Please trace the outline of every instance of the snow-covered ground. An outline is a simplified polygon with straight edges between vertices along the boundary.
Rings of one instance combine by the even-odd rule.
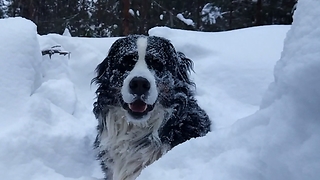
[[[319,12],[320,0],[305,0],[299,2],[292,26],[267,26],[217,33],[208,33],[177,30],[161,27],[150,29],[149,34],[169,38],[178,50],[183,52],[195,62],[195,73],[191,75],[197,85],[197,98],[201,106],[207,111],[213,122],[213,131],[204,137],[191,140],[178,146],[143,171],[138,180],[162,180],[166,179],[183,180],[205,180],[209,179],[224,180],[318,180],[320,169],[320,109],[320,26]],[[103,175],[93,153],[92,144],[95,137],[96,120],[91,112],[95,88],[90,82],[94,75],[94,68],[106,55],[109,48],[116,38],[104,38],[96,39],[71,37],[52,34],[44,36],[37,36],[35,24],[22,18],[0,19],[0,169],[0,180],[86,180],[101,179]],[[71,57],[54,54],[50,60],[49,55],[41,56],[41,50],[60,44],[66,51],[71,51]]]

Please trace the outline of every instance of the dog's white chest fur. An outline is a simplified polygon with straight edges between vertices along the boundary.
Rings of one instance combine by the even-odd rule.
[[[139,123],[128,123],[126,119],[125,112],[120,108],[115,108],[110,110],[105,120],[105,127],[100,136],[100,143],[99,150],[106,152],[102,159],[102,160],[109,169],[107,176],[107,180],[134,180],[140,173],[143,168],[156,160],[169,150],[169,149],[162,144],[158,135],[158,131],[163,121],[165,113],[161,108],[155,108],[151,115],[151,117],[147,122]]]

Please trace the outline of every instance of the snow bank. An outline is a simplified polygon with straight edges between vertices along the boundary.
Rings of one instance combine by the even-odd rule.
[[[261,105],[262,109],[250,116],[239,120],[229,128],[217,130],[205,137],[190,141],[178,146],[158,161],[143,171],[138,180],[154,179],[171,179],[180,180],[209,179],[226,180],[233,179],[242,180],[263,180],[267,179],[280,180],[286,179],[295,180],[307,179],[312,180],[319,180],[320,162],[320,134],[319,130],[320,106],[320,66],[319,55],[320,43],[319,39],[320,29],[318,25],[320,22],[318,9],[320,5],[319,0],[311,0],[307,1],[299,1],[292,27],[287,36],[281,58],[276,65],[274,73],[275,81],[270,86]]]
[[[280,57],[280,53],[283,48],[283,40],[290,26],[265,26],[263,27],[257,27],[218,33],[206,33],[171,29],[164,27],[160,27],[154,28],[149,31],[150,35],[160,36],[170,39],[176,48],[178,50],[185,53],[187,57],[191,58],[195,64],[195,72],[192,76],[197,84],[197,99],[213,120],[216,128],[228,127],[238,119],[253,113],[259,109],[261,98],[270,84],[273,80],[273,69],[276,62]]]
[[[275,115],[271,117],[269,124],[269,129],[274,130],[273,136],[267,139],[268,146],[264,150],[263,156],[269,165],[266,170],[266,177],[273,177],[274,172],[284,169],[286,172],[283,179],[306,179],[311,180],[319,179],[320,161],[320,134],[319,130],[320,126],[320,113],[319,109],[320,105],[320,63],[319,59],[320,55],[320,41],[319,37],[320,33],[320,27],[317,25],[320,21],[319,17],[320,13],[317,7],[320,7],[320,2],[316,0],[310,0],[308,1],[299,1],[294,17],[294,22],[291,29],[288,33],[281,59],[277,63],[275,67],[275,81],[270,87],[261,106],[263,108],[272,108]]]
[[[37,180],[47,179],[62,180],[89,180],[103,177],[98,162],[93,158],[92,143],[95,137],[96,121],[92,113],[92,105],[95,87],[90,85],[96,65],[104,59],[110,46],[118,38],[85,38],[69,37],[53,34],[37,37],[35,24],[21,18],[0,20],[0,42],[7,42],[0,47],[0,114],[0,179],[20,180],[24,179]],[[234,124],[236,120],[254,113],[259,109],[261,99],[273,78],[272,71],[283,47],[283,40],[290,26],[267,26],[220,33],[206,33],[159,28],[150,29],[150,35],[164,36],[171,39],[176,48],[195,61],[195,73],[191,75],[197,85],[197,98],[200,104],[209,114],[214,123],[215,131],[206,137],[193,140],[179,146],[144,171],[139,179],[203,179],[218,178],[243,179],[273,179],[278,171],[271,168],[277,157],[284,159],[284,155],[277,151],[278,146],[282,152],[286,147],[279,145],[278,137],[287,136],[290,130],[287,126],[288,122],[276,119],[292,114],[294,107],[290,106],[284,111],[279,92],[287,92],[280,82],[271,86],[261,106],[262,110],[249,117],[239,120]],[[72,52],[70,57],[55,54],[50,57],[41,55],[40,51],[60,44],[64,51]],[[289,172],[282,177],[289,177],[291,170],[282,161],[278,166],[279,172]],[[303,159],[303,152],[312,151],[306,147],[298,152],[292,151],[290,144],[284,141],[289,151],[298,154]],[[269,150],[276,156],[272,160]],[[277,108],[285,112],[279,114]],[[273,143],[277,145],[272,152]],[[301,142],[293,141],[297,146]],[[272,134],[273,142],[268,134]],[[284,128],[283,134],[280,127]],[[297,162],[295,158],[291,162]]]
[[[195,25],[192,19],[187,19],[182,15],[184,14],[178,13],[176,16],[176,17],[187,25],[194,26]]]
[[[1,95],[0,110],[1,118],[5,119],[16,116],[18,120],[11,120],[1,121],[1,127],[6,126],[8,127],[14,124],[20,124],[19,117],[24,113],[17,113],[23,108],[28,97],[33,93],[34,89],[38,86],[37,81],[38,76],[37,71],[39,67],[38,65],[41,60],[39,49],[39,46],[37,42],[36,30],[36,26],[31,23],[20,18],[15,19],[1,19],[0,22],[2,24],[0,31],[0,42],[7,43],[0,46],[1,61],[0,72]],[[10,36],[5,32],[11,32]],[[30,46],[29,42],[30,43],[35,46]],[[29,35],[31,31],[33,35]],[[23,46],[20,44],[25,43]],[[18,97],[13,99],[12,97]],[[14,48],[7,48],[12,47]]]
[[[1,87],[0,100],[0,114],[1,112],[0,125],[1,129],[0,134],[0,160],[1,158],[0,169],[1,179],[19,180],[24,179],[61,179],[82,178],[86,176],[91,176],[97,166],[92,150],[92,143],[94,136],[95,122],[91,111],[84,106],[79,101],[75,92],[74,84],[70,79],[70,75],[68,65],[68,59],[54,56],[50,59],[45,56],[42,58],[35,25],[30,21],[20,18],[4,19],[0,20],[0,42],[5,42],[6,46],[0,46],[1,61],[0,70],[0,81]]]
[[[117,38],[89,38],[67,37],[56,34],[51,34],[47,35],[38,37],[41,48],[46,48],[51,47],[57,45],[61,45],[65,51],[70,51],[70,60],[66,57],[61,56],[57,55],[53,55],[54,58],[59,59],[63,58],[62,62],[69,62],[63,66],[68,69],[64,71],[68,73],[68,76],[73,83],[74,83],[75,91],[80,102],[88,108],[86,109],[92,109],[93,100],[95,97],[94,92],[96,87],[90,85],[90,83],[95,74],[94,75],[94,71],[96,67],[106,56],[111,45]]]

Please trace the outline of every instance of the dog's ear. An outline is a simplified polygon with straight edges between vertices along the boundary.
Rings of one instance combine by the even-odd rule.
[[[108,67],[108,57],[107,57],[96,67],[95,71],[96,73],[96,77],[92,79],[91,84],[93,83],[100,84],[103,77],[104,76],[105,76],[106,71]]]
[[[178,78],[183,81],[189,84],[190,85],[194,85],[194,83],[190,80],[189,75],[193,69],[193,64],[192,60],[186,57],[185,54],[181,52],[177,52],[178,62]]]
[[[98,87],[96,91],[97,99],[97,101],[93,103],[94,109],[93,107],[93,112],[97,120],[98,118],[99,122],[98,129],[100,132],[101,128],[102,127],[103,127],[101,123],[103,122],[102,119],[104,119],[106,115],[105,111],[103,107],[103,102],[99,97],[101,92],[103,92],[103,85],[107,84],[107,82],[104,82],[103,84],[103,79],[105,79],[106,73],[108,66],[108,57],[107,57],[96,67],[95,71],[96,73],[96,77],[93,78],[91,82],[91,84],[95,83]]]
[[[119,49],[126,44],[124,42],[125,38],[119,38],[112,44],[109,50],[107,57],[96,67],[95,71],[97,75],[96,77],[92,79],[91,83],[101,84],[101,81],[106,78],[107,78],[108,74],[106,74],[107,71],[110,66],[110,60],[113,60],[110,58],[118,56]]]

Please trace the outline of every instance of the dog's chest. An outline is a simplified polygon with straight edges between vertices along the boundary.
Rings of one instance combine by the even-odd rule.
[[[106,120],[106,128],[102,132],[100,139],[100,151],[105,151],[106,153],[102,158],[102,160],[105,164],[111,170],[112,174],[112,180],[133,180],[139,175],[141,170],[146,166],[158,159],[165,151],[161,144],[160,140],[157,133],[158,128],[159,124],[150,124],[146,126],[137,126],[132,124],[128,124],[124,117],[114,116],[109,115]]]

